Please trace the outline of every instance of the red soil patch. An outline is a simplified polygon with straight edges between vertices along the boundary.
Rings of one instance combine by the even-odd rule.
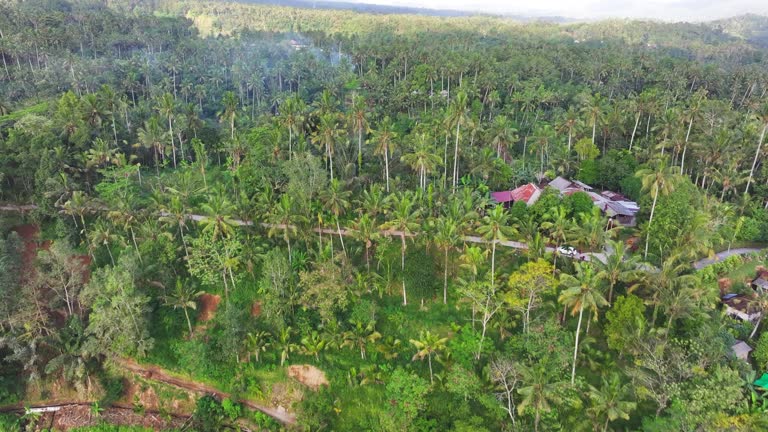
[[[67,406],[53,414],[49,414],[43,419],[42,424],[52,424],[53,430],[69,430],[76,427],[89,426],[95,426],[104,422],[115,425],[124,425],[140,426],[156,430],[163,430],[171,428],[178,428],[184,425],[186,419],[181,417],[168,417],[155,412],[136,413],[131,408],[123,407],[113,407],[105,409],[98,416],[92,414],[90,406]]]
[[[203,321],[207,321],[211,320],[214,316],[220,302],[222,298],[218,295],[213,295],[206,293],[199,297],[200,309],[198,317],[198,320]]]
[[[12,230],[15,231],[24,242],[24,250],[23,250],[21,263],[22,267],[21,277],[22,283],[29,281],[34,274],[34,261],[36,257],[39,245],[38,242],[40,229],[38,225],[30,224],[15,226]]]
[[[288,375],[313,390],[317,390],[322,386],[328,386],[329,383],[323,371],[314,366],[305,364],[306,365],[293,365],[288,367],[287,370]]]
[[[261,315],[262,307],[261,301],[257,301],[252,304],[251,311],[251,316],[253,317],[257,317]]]

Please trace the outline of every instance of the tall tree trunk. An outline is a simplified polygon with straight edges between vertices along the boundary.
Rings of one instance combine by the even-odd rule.
[[[762,312],[760,315],[760,317],[754,327],[751,333],[750,334],[749,339],[752,339],[756,333],[758,329],[762,319],[763,315],[766,312]]]
[[[388,146],[385,146],[384,150],[385,166],[385,175],[386,187],[386,191],[388,194],[390,190],[389,185],[389,177],[388,150]]]
[[[447,290],[448,268],[448,247],[446,247],[444,251],[444,297],[443,295],[444,304],[447,304]]]
[[[358,131],[358,175],[359,175],[362,169],[362,128],[359,128]]]
[[[580,330],[582,321],[583,311],[583,305],[579,312],[579,318],[576,331],[574,352],[572,369],[571,384],[572,386],[575,382],[575,373],[579,343]]]
[[[343,251],[344,255],[347,256],[347,255],[344,243],[343,238],[340,227],[339,220],[338,216],[336,216],[336,220],[337,230],[340,241]]]
[[[654,214],[658,196],[658,188],[656,188],[650,216],[647,231],[648,229],[645,248],[644,255],[644,259],[647,259],[648,249],[649,247],[650,231],[652,224]]]
[[[401,265],[403,296],[403,301],[404,299],[403,306],[407,305],[407,300],[405,280],[405,256],[406,244],[405,237],[404,233],[401,233]]]
[[[685,157],[687,149],[687,146],[689,139],[692,127],[693,120],[693,116],[692,115],[686,135],[686,138],[684,143],[684,147],[681,158],[681,164],[680,175],[683,175],[684,171],[685,161]]]
[[[186,307],[183,307],[186,319],[188,326],[190,336],[190,338],[193,333],[191,323],[188,312]]]
[[[753,178],[754,171],[758,161],[761,149],[762,144],[765,137],[766,131],[768,128],[768,123],[766,123],[763,128],[760,136],[758,145],[750,172],[747,185],[744,192],[745,196],[747,194]]]
[[[173,137],[173,133],[172,122],[170,115],[168,119],[169,126],[169,130],[172,148],[173,163],[174,167],[175,169],[176,167],[176,149]]]
[[[641,112],[638,112],[633,130],[631,137],[629,148],[630,152],[632,149],[634,140],[639,123],[641,114]]]
[[[454,158],[453,177],[453,181],[452,185],[453,189],[454,194],[456,190],[457,181],[458,169],[458,150],[460,135],[460,122],[457,121],[456,136],[455,145]]]

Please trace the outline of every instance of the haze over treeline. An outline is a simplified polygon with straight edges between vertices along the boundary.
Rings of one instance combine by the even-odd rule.
[[[0,430],[114,431],[117,424],[173,431],[261,430],[427,432],[542,431],[768,431],[768,271],[768,19],[752,14],[698,24],[618,19],[576,23],[524,22],[508,17],[365,13],[216,1],[36,0],[0,4]],[[25,406],[65,406],[54,414],[28,411]]]

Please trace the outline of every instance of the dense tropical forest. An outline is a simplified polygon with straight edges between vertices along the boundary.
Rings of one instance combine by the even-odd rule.
[[[768,356],[768,254],[768,17],[749,16],[698,24],[614,20],[591,23],[520,23],[507,18],[385,15],[209,1],[34,0],[0,2],[0,430],[143,431],[147,430],[466,431],[768,431]]]

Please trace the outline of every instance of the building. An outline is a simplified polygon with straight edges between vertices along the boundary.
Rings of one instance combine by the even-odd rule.
[[[748,361],[748,357],[750,352],[754,349],[743,341],[737,339],[737,343],[731,346],[731,350],[736,358],[746,361]]]
[[[529,206],[534,204],[538,199],[542,193],[542,189],[532,183],[528,183],[510,191],[491,192],[491,197],[494,202],[504,205],[506,207],[510,207],[514,202],[523,201]]]
[[[602,212],[614,222],[624,226],[636,226],[636,216],[639,210],[639,206],[636,202],[632,201],[620,194],[612,191],[604,191],[597,193],[591,186],[579,181],[572,181],[558,176],[547,185],[556,189],[563,195],[568,196],[577,192],[583,192],[590,196],[595,206],[599,208]]]
[[[760,290],[763,292],[768,292],[768,270],[761,270],[763,269],[757,271],[756,278],[752,280],[751,284],[752,288],[756,290]]]
[[[721,301],[724,305],[726,314],[734,318],[755,323],[760,318],[761,314],[753,304],[751,304],[750,299],[746,296],[740,294],[730,293],[722,296]]]

